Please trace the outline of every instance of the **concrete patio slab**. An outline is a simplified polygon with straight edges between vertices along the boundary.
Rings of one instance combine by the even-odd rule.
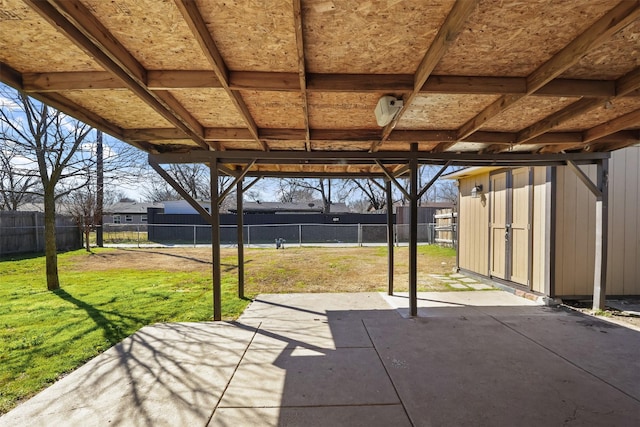
[[[269,427],[286,426],[320,427],[333,426],[368,427],[409,427],[411,424],[401,404],[394,405],[341,406],[285,408],[219,408],[213,417],[210,426],[265,426]]]
[[[373,347],[361,319],[351,320],[333,320],[329,322],[326,318],[310,321],[298,321],[294,323],[290,321],[276,320],[268,321],[268,328],[261,328],[251,343],[251,350],[306,348],[334,349],[344,347]]]
[[[374,348],[341,348],[336,350],[315,350],[303,349],[299,351],[291,350],[255,350],[247,353],[230,383],[220,403],[219,407],[297,407],[343,405],[371,405],[400,404],[399,399]]]
[[[211,410],[217,403],[257,329],[258,322],[240,329],[233,323],[219,322],[159,324],[145,327],[76,370],[12,411],[0,418],[0,426],[38,426],[139,425],[205,425],[211,414]]]
[[[160,324],[146,327],[0,418],[0,426],[101,425],[124,426],[323,426],[448,426],[453,425],[498,426],[507,425],[636,426],[640,416],[640,332],[559,308],[550,308],[503,291],[418,293],[419,317],[409,319],[407,294],[311,294],[259,295],[237,322]]]
[[[640,412],[640,402],[624,393],[617,388],[545,348],[540,344],[487,316],[483,318],[463,319],[451,317],[406,320],[393,322],[368,319],[365,323],[414,426],[451,425],[498,426],[516,424],[520,426],[565,425],[596,426],[636,426]],[[617,360],[610,360],[609,365],[617,365]]]

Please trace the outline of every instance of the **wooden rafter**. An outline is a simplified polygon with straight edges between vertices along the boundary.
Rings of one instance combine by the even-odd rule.
[[[455,2],[451,10],[426,53],[416,71],[412,91],[404,100],[403,106],[390,123],[383,128],[381,139],[373,143],[370,151],[376,151],[381,144],[388,139],[400,119],[407,110],[426,82],[431,73],[463,28],[467,19],[476,7],[478,1],[474,0],[468,0]]]
[[[269,150],[267,144],[259,138],[256,124],[245,103],[240,94],[229,87],[229,75],[227,67],[217,47],[195,2],[187,0],[176,0],[175,2],[183,17],[208,60],[211,64],[218,79],[221,85],[235,106],[252,136],[265,151]]]
[[[583,151],[611,151],[616,150],[630,146],[640,144],[640,130],[633,130],[631,131],[624,131],[616,132],[616,134],[609,135],[593,141],[584,146]],[[610,138],[613,135],[617,135],[617,141],[611,141]],[[623,139],[622,136],[626,136],[626,139]]]
[[[138,96],[162,116],[174,125],[182,130],[201,147],[208,148],[202,137],[203,131],[201,126],[186,110],[176,111],[174,100],[164,94],[150,91],[146,86],[146,70],[109,32],[86,8],[83,4],[76,0],[59,1],[53,0],[49,3],[37,1],[27,0],[31,7],[49,22],[58,27],[70,40],[83,49],[89,52],[99,64],[122,80],[126,87]]]
[[[412,75],[338,74],[306,74],[306,92],[355,92],[359,93],[372,92],[377,93],[382,92],[407,93],[411,91],[412,83]],[[508,77],[455,76],[431,75],[421,89],[419,94],[479,94],[488,95],[527,94],[526,78]],[[30,92],[50,92],[73,90],[128,89],[126,85],[112,73],[103,71],[91,71],[87,72],[76,72],[22,73],[23,90]],[[638,75],[631,73],[621,84],[611,80],[565,79],[555,78],[530,96],[565,97],[578,97],[591,98],[640,96],[640,90],[627,90],[628,86],[638,88]],[[213,71],[195,70],[147,70],[147,88],[151,90],[171,90],[205,88],[223,88]],[[299,73],[239,71],[229,71],[229,87],[234,90],[300,92]]]
[[[636,127],[640,126],[640,110],[636,110],[634,111],[594,127],[588,130],[583,133],[583,142],[586,144],[603,137],[608,136],[622,130],[632,127]]]
[[[590,51],[605,42],[614,34],[632,22],[640,16],[640,7],[637,1],[623,1],[617,5],[585,31],[527,77],[527,94],[504,95],[487,107],[477,115],[465,123],[458,131],[458,141],[466,138],[479,129],[489,120],[511,107],[524,97],[537,91],[574,64]],[[443,151],[455,144],[448,142],[439,145],[436,151]]]
[[[378,130],[328,129],[312,129],[310,142],[330,141],[374,141]],[[187,138],[182,131],[172,128],[148,128],[146,129],[127,129],[119,131],[119,135],[124,139],[130,141],[165,141],[179,140]],[[388,141],[397,142],[411,142],[434,143],[454,139],[455,131],[428,131],[396,130]],[[582,144],[584,140],[583,133],[579,132],[548,132],[531,139],[523,143],[533,145],[550,145],[573,146]],[[251,135],[246,128],[205,128],[205,141],[243,141],[251,139]],[[467,142],[495,144],[500,147],[511,147],[515,142],[518,134],[514,132],[477,132],[472,135],[473,139]],[[304,130],[300,129],[258,129],[260,139],[268,141],[303,141],[305,137]],[[618,131],[613,128],[608,136],[610,142],[620,142],[628,140],[629,134],[619,133]],[[628,120],[618,122],[627,124]],[[611,121],[615,125],[617,121]]]
[[[311,151],[309,121],[306,75],[303,31],[302,14],[300,0],[293,0],[293,12],[297,53],[297,57],[299,80],[300,94],[302,98],[302,106],[304,119],[305,133],[305,147],[307,151]]]
[[[640,89],[640,68],[635,69],[613,83],[614,88],[617,95],[604,98],[594,98],[592,99],[584,98],[551,115],[519,132],[515,143],[516,145],[524,143],[532,139],[553,129],[561,124],[601,106],[618,98],[623,97]],[[623,120],[617,123],[628,123],[627,126],[620,128],[612,128],[611,133],[639,124],[640,120],[635,123]],[[500,151],[504,148],[495,146],[497,147],[490,147],[491,151]]]

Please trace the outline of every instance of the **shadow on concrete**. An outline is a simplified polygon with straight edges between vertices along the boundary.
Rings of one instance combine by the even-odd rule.
[[[303,294],[261,295],[236,322],[173,323],[147,326],[0,419],[0,425],[22,425],[251,426],[255,425],[300,426],[346,425],[350,426],[551,425],[636,425],[640,411],[640,333],[573,312],[521,303],[517,300],[500,300],[490,306],[486,294],[480,305],[474,305],[457,292],[455,297],[421,294],[422,305],[440,304],[419,309],[424,317],[405,319],[401,314],[405,307],[392,308],[380,294]],[[101,317],[86,306],[91,316]],[[498,290],[493,298],[504,297]]]

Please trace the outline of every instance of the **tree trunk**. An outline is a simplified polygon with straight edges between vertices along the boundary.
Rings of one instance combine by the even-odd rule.
[[[44,223],[45,245],[46,272],[47,286],[47,290],[56,290],[60,288],[57,264],[57,246],[56,239],[55,216],[55,201],[53,191],[45,189],[44,200]]]
[[[89,237],[90,239],[90,226],[85,224],[84,228],[85,242],[85,248],[87,252],[91,252]]]

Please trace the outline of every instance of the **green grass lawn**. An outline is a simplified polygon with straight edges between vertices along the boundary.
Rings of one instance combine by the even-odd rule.
[[[81,250],[59,255],[61,289],[52,293],[46,290],[43,256],[10,260],[0,260],[0,377],[0,414],[9,411],[19,400],[29,397],[57,379],[146,325],[161,322],[210,320],[212,316],[211,274],[209,269],[186,272],[153,270],[73,271],[72,264],[92,255]],[[249,301],[237,299],[235,276],[223,279],[222,313],[224,318],[235,318],[243,311]]]
[[[158,322],[205,321],[212,318],[211,249],[184,248],[161,249],[94,249],[93,254],[82,250],[59,254],[60,290],[52,292],[46,290],[43,256],[26,257],[0,260],[0,414],[7,412],[21,400],[29,397],[144,326]],[[386,290],[387,249],[383,247],[363,248],[290,248],[285,251],[270,249],[246,249],[246,293],[249,298],[262,293],[300,292],[373,292]],[[235,249],[224,249],[222,255],[222,315],[225,320],[240,316],[249,301],[237,298],[237,261]],[[419,271],[444,274],[451,272],[455,257],[454,249],[433,246],[418,246]],[[406,276],[409,250],[396,247],[396,291],[403,291],[407,289]],[[420,291],[448,290],[445,284],[420,285]]]

